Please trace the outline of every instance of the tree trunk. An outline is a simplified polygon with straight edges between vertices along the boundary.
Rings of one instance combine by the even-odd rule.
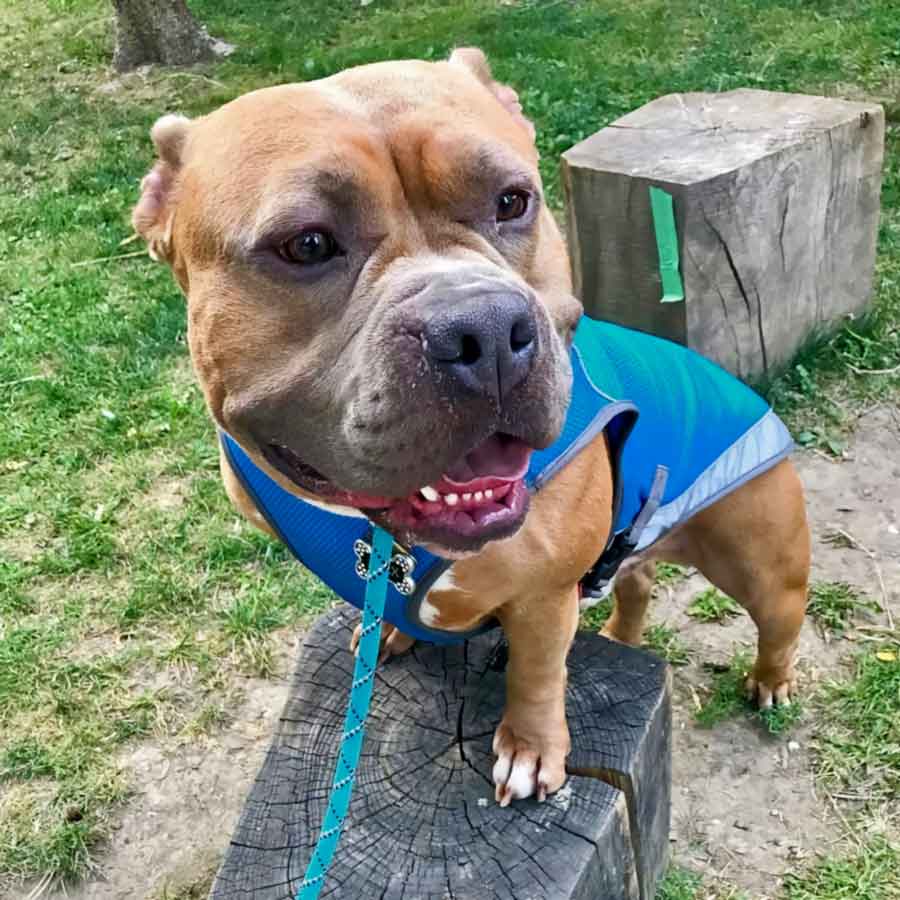
[[[210,36],[204,27],[195,20],[183,0],[113,0],[116,12],[116,45],[113,63],[118,72],[125,72],[146,64],[160,64],[170,66],[187,65],[212,59],[217,55],[227,55],[231,48]]]

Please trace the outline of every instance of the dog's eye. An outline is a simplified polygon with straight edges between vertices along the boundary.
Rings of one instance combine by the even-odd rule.
[[[523,191],[513,190],[503,192],[498,198],[497,205],[496,218],[498,222],[504,222],[520,218],[525,215],[528,208],[529,199],[528,194]]]
[[[329,232],[317,230],[308,230],[300,233],[283,242],[279,248],[280,255],[288,262],[300,265],[314,265],[326,262],[341,252],[339,247],[333,236]]]

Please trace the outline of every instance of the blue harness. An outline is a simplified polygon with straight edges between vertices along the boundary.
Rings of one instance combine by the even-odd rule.
[[[794,445],[786,428],[761,397],[718,366],[682,346],[659,338],[584,317],[579,325],[571,351],[573,375],[572,398],[563,431],[553,446],[533,453],[525,483],[533,493],[539,490],[603,430],[609,443],[615,486],[613,526],[605,553],[581,583],[584,596],[595,599],[607,595],[619,564],[629,555],[647,547],[677,525],[788,456]],[[261,470],[228,434],[220,436],[231,466],[262,515],[295,556],[337,594],[359,608],[363,607],[372,528],[367,519],[325,510],[290,493]],[[383,618],[412,637],[439,643],[455,643],[494,626],[492,621],[468,633],[442,631],[423,624],[418,611],[429,590],[452,563],[417,547],[395,549]]]

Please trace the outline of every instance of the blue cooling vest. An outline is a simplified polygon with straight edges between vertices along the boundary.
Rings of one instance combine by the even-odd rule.
[[[597,597],[607,594],[617,566],[629,554],[644,549],[681,522],[780,461],[794,447],[787,429],[761,397],[719,367],[680,344],[584,317],[578,327],[571,352],[573,375],[572,399],[561,437],[549,448],[533,453],[526,481],[531,491],[537,491],[604,429],[609,442],[616,485],[613,529],[605,554],[589,574],[587,595]],[[267,521],[295,556],[336,593],[361,608],[365,585],[356,570],[364,572],[371,525],[365,518],[333,513],[292,495],[262,471],[230,436],[222,434],[222,445],[235,472]],[[455,643],[493,625],[465,634],[431,629],[420,620],[418,610],[432,584],[453,564],[418,547],[402,551],[392,573],[384,619],[415,638],[441,643]]]

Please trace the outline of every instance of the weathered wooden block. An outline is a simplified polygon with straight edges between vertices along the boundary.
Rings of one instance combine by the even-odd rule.
[[[651,655],[587,634],[579,635],[571,652],[568,709],[573,745],[567,786],[543,804],[527,799],[502,810],[493,800],[491,740],[502,709],[504,676],[497,659],[498,632],[449,649],[423,645],[380,668],[363,753],[344,835],[321,895],[332,900],[555,900],[651,900],[667,858],[670,799],[670,687],[666,663]],[[311,854],[326,807],[353,664],[347,646],[357,614],[344,605],[321,617],[306,639],[277,734],[249,797],[211,893],[212,900],[293,900]]]
[[[564,153],[562,171],[567,200],[568,232],[576,288],[589,314],[688,344],[741,377],[764,375],[783,366],[806,339],[866,310],[872,290],[884,140],[884,115],[880,105],[809,96],[742,89],[720,94],[690,93],[664,96],[625,116]],[[663,304],[658,257],[648,194],[652,184],[673,195],[685,300]]]

